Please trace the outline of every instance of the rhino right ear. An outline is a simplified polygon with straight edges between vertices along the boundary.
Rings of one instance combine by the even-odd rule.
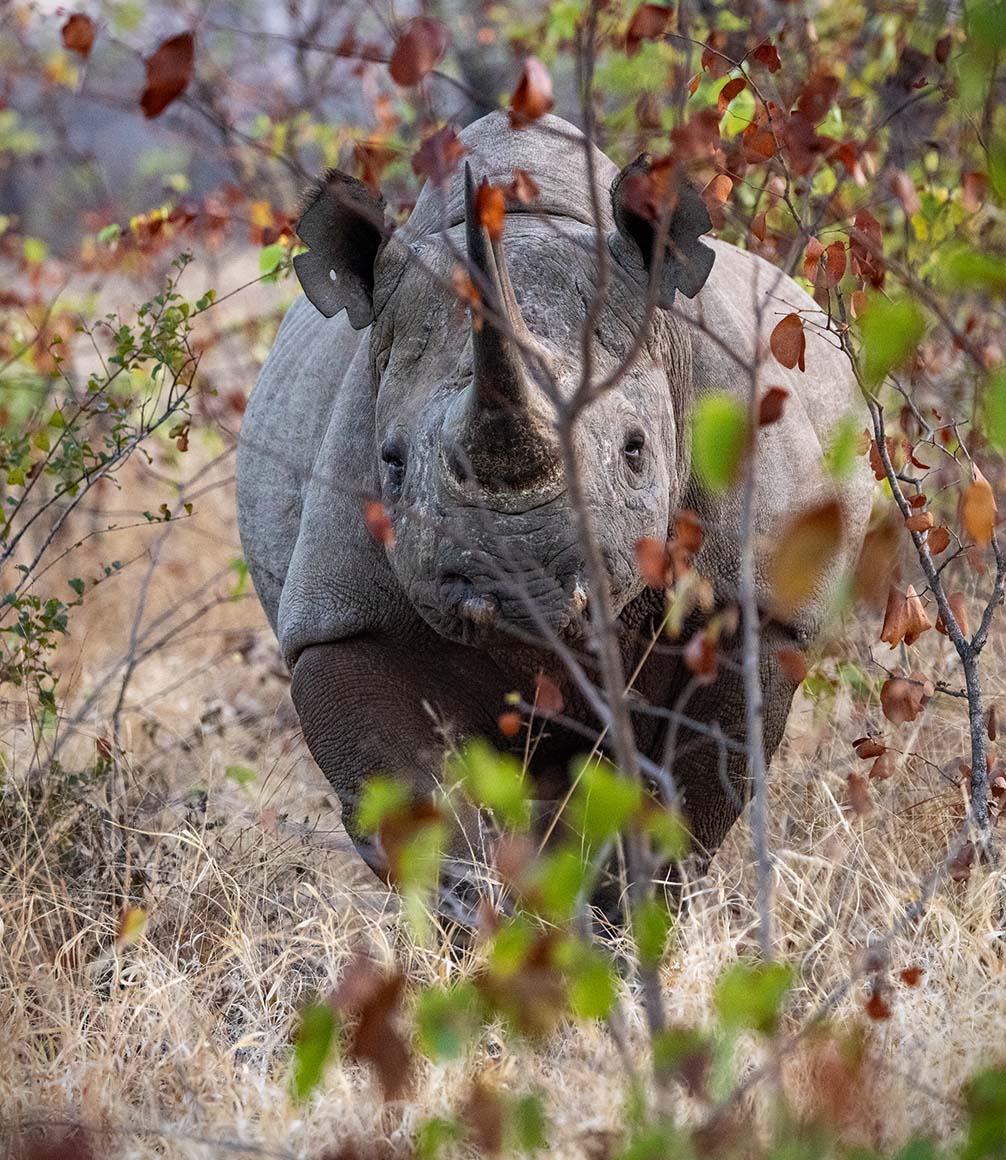
[[[330,318],[345,308],[353,329],[362,329],[373,321],[374,264],[380,249],[392,229],[386,219],[384,198],[356,179],[332,169],[309,192],[306,207],[297,226],[297,234],[310,249],[294,258],[294,268],[306,296],[323,315]]]
[[[700,195],[674,164],[666,159],[654,162],[643,153],[616,175],[611,189],[612,209],[617,230],[609,238],[609,247],[618,262],[629,268],[638,267],[640,261],[648,274],[656,262],[659,217],[669,203],[670,215],[667,223],[665,249],[660,265],[660,280],[657,290],[657,304],[663,308],[671,308],[677,290],[692,299],[707,281],[715,259],[715,252],[698,239],[713,227],[708,211]]]

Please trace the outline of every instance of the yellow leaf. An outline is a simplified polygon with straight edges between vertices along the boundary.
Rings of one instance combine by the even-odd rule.
[[[127,906],[123,911],[120,917],[116,941],[117,946],[121,948],[135,943],[141,938],[146,928],[148,917],[147,911],[143,907]]]
[[[976,465],[972,465],[972,481],[965,491],[961,507],[961,519],[967,535],[980,547],[988,546],[992,538],[997,509],[991,485]]]

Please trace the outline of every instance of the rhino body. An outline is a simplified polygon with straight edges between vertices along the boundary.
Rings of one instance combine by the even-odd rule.
[[[365,193],[336,175],[316,195],[308,261],[298,270],[307,291],[287,313],[246,409],[237,463],[240,534],[257,592],[293,675],[293,695],[312,754],[338,793],[347,830],[368,863],[380,874],[387,869],[381,845],[355,822],[361,787],[372,772],[401,774],[422,795],[439,783],[445,743],[480,734],[505,747],[496,721],[510,690],[531,698],[541,671],[561,689],[567,717],[595,730],[598,722],[547,640],[560,640],[591,668],[583,627],[589,608],[584,562],[534,360],[541,360],[564,399],[578,384],[583,360],[582,329],[598,279],[597,233],[584,144],[577,130],[554,116],[515,132],[501,114],[491,114],[460,135],[472,173],[504,187],[523,168],[541,190],[534,204],[509,206],[500,250],[473,221],[461,168],[441,191],[428,183],[407,223],[387,242]],[[683,711],[698,725],[677,725],[673,773],[699,858],[713,853],[744,805],[747,762],[739,744],[722,753],[712,723],[729,739],[744,742],[744,700],[739,666],[723,666],[715,683],[698,687],[671,642],[649,649],[664,610],[663,593],[644,587],[632,550],[640,537],[666,538],[678,508],[695,508],[707,528],[697,566],[713,583],[721,606],[737,599],[741,495],[710,497],[690,476],[685,416],[703,391],[732,391],[747,403],[750,365],[761,352],[760,389],[778,384],[790,392],[782,419],[757,437],[758,588],[768,610],[765,559],[786,519],[830,493],[822,453],[841,419],[861,406],[852,370],[831,336],[807,328],[806,373],[781,367],[768,353],[768,334],[784,314],[818,309],[798,285],[758,257],[716,240],[694,245],[683,226],[681,246],[666,259],[671,272],[642,351],[618,386],[588,406],[576,424],[576,448],[586,503],[605,559],[626,673],[641,667],[632,704],[637,746],[656,763],[664,758],[668,707]],[[607,296],[589,345],[593,377],[600,380],[623,360],[644,321],[648,258],[639,234],[608,190],[619,185],[619,170],[595,148],[593,166],[609,269]],[[842,484],[844,544],[818,596],[786,623],[764,616],[761,660],[766,750],[770,758],[782,736],[794,688],[775,656],[781,646],[804,646],[818,628],[836,581],[857,555],[868,517],[872,482],[863,460]],[[563,794],[570,759],[587,747],[582,732],[552,724],[534,750],[530,771],[543,800]],[[502,324],[474,330],[451,282],[456,269],[476,251],[485,296],[519,333],[510,343]],[[372,535],[360,513],[377,496],[390,513],[393,544]],[[459,807],[457,848],[470,847],[477,820]]]

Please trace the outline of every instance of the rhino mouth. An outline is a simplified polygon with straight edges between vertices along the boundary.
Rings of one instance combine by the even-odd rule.
[[[445,570],[426,594],[415,603],[418,612],[439,635],[456,642],[472,645],[507,636],[533,639],[547,645],[551,633],[566,642],[581,639],[586,627],[587,597],[585,586],[574,576],[562,582],[539,576],[498,580],[490,586],[481,578],[454,570]]]

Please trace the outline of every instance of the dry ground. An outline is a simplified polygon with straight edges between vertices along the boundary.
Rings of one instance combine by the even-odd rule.
[[[454,1108],[471,1076],[482,1074],[511,1090],[542,1089],[552,1120],[550,1153],[558,1157],[600,1156],[618,1122],[625,1081],[617,1055],[601,1027],[566,1029],[535,1050],[487,1034],[464,1062],[423,1069],[413,1100],[383,1106],[371,1076],[354,1066],[333,1065],[317,1097],[300,1109],[288,1097],[291,1032],[300,1003],[334,983],[349,954],[366,946],[381,958],[399,954],[417,979],[444,978],[457,969],[444,954],[412,945],[399,929],[395,903],[347,848],[335,801],[301,741],[276,647],[252,597],[225,598],[236,588],[229,562],[239,554],[232,505],[232,458],[226,454],[185,492],[196,502],[192,519],[98,536],[74,557],[71,572],[91,576],[112,557],[131,561],[118,578],[97,588],[74,617],[72,642],[61,659],[69,719],[41,740],[71,772],[91,765],[123,684],[122,659],[159,644],[132,672],[121,707],[124,849],[149,924],[134,945],[115,949],[120,887],[108,857],[107,785],[33,771],[34,740],[18,696],[2,704],[0,814],[6,827],[0,867],[0,1115],[3,1121],[78,1120],[107,1129],[123,1156],[320,1155],[359,1140],[405,1150],[421,1118]],[[918,723],[898,731],[906,756],[891,780],[871,786],[872,809],[862,818],[848,812],[847,774],[868,768],[854,756],[849,741],[882,721],[876,698],[864,705],[840,682],[829,697],[799,697],[772,779],[771,845],[775,858],[775,944],[799,974],[786,1022],[790,1031],[862,962],[863,950],[886,935],[942,853],[961,813],[960,794],[941,771],[966,751],[962,702],[937,696]],[[864,1028],[870,1080],[849,1102],[848,1138],[888,1147],[921,1130],[946,1139],[956,1131],[961,1083],[977,1065],[1003,1057],[1006,987],[991,925],[996,881],[975,872],[968,882],[942,888],[923,920],[890,942],[890,1019],[871,1023],[863,1013],[867,984],[854,983],[834,1011],[838,1026]],[[693,896],[664,973],[668,1007],[675,1021],[708,1025],[713,980],[755,937],[749,829],[741,823]],[[167,451],[142,468],[92,503],[94,526],[135,524],[132,514],[162,495]],[[783,1078],[793,1099],[804,1108],[819,1094],[819,1062],[803,1049],[787,1061]],[[869,642],[878,626],[872,615],[843,626],[839,653],[856,656],[870,673]],[[933,631],[918,648],[926,663],[957,681],[945,640]],[[1002,695],[1006,665],[989,655],[989,692]],[[759,1059],[754,1044],[741,1045],[738,1075]],[[906,966],[924,968],[918,988],[897,981]],[[226,772],[237,765],[254,771],[254,780],[242,785]],[[193,462],[206,462],[221,448],[193,446]],[[75,726],[70,718],[96,689],[99,695]],[[631,1028],[640,1031],[639,1013],[627,986]],[[193,624],[182,623],[202,603],[212,606]],[[837,673],[833,655],[820,661],[821,673]]]

